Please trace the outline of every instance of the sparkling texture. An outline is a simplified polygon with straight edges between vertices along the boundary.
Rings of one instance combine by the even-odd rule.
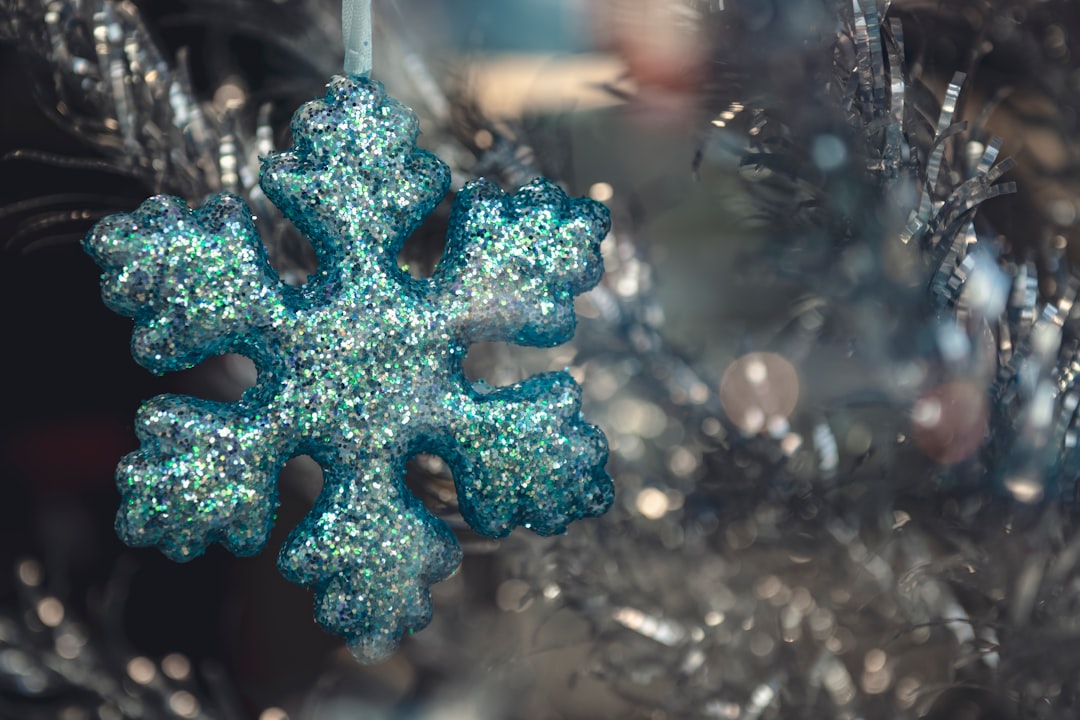
[[[394,650],[402,633],[426,626],[431,614],[428,586],[454,572],[461,554],[450,528],[429,513],[404,485],[405,461],[420,452],[441,456],[453,470],[462,516],[476,532],[499,538],[521,524],[543,534],[561,533],[571,520],[603,513],[612,501],[605,437],[580,416],[580,389],[566,372],[547,373],[503,389],[470,384],[460,367],[469,343],[487,340],[548,347],[569,340],[575,328],[573,297],[598,283],[603,270],[599,247],[611,224],[606,208],[588,199],[569,200],[553,183],[539,178],[510,196],[483,179],[467,185],[455,199],[444,257],[431,278],[413,279],[396,265],[403,242],[447,192],[450,172],[437,157],[416,148],[417,120],[408,108],[385,96],[381,84],[356,76],[333,78],[325,99],[305,104],[292,119],[293,148],[264,160],[261,184],[266,194],[313,243],[320,269],[302,288],[288,287],[272,271],[246,203],[233,195],[216,195],[194,212],[180,199],[161,196],[148,199],[135,213],[107,217],[92,230],[84,245],[103,269],[103,299],[112,310],[135,319],[132,348],[136,360],[155,374],[187,368],[211,356],[233,351],[251,357],[259,369],[258,381],[236,404],[172,395],[155,397],[141,408],[135,425],[142,447],[122,460],[116,475],[123,498],[116,531],[131,546],[155,546],[177,561],[196,557],[215,541],[239,556],[258,553],[268,538],[277,502],[276,477],[286,461],[297,454],[311,455],[324,469],[323,493],[282,547],[278,567],[287,578],[316,590],[316,618],[325,628],[344,637],[360,660],[378,661]]]

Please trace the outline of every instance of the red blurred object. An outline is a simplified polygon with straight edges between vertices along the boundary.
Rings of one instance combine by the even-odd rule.
[[[26,475],[34,491],[48,493],[66,493],[113,483],[115,465],[123,455],[135,449],[137,443],[129,427],[109,418],[85,417],[38,423],[14,434],[4,442],[4,454],[10,458],[12,465]]]
[[[989,418],[989,410],[984,390],[974,383],[965,381],[944,383],[922,395],[913,407],[912,416],[913,437],[918,446],[929,458],[941,464],[953,464],[968,458],[978,449],[986,436]]]
[[[657,106],[677,117],[695,108],[700,99],[701,82],[707,77],[708,47],[700,23],[688,21],[685,4],[671,0],[605,0],[592,6],[594,18],[593,26],[598,46],[612,50],[624,61],[629,78],[637,87],[636,98],[648,106]]]

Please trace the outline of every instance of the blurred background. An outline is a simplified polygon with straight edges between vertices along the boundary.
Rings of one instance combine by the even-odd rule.
[[[224,189],[252,205],[276,270],[294,284],[315,269],[309,246],[258,190],[258,157],[289,145],[288,118],[341,68],[340,3],[330,0],[0,0],[0,314],[5,332],[0,457],[0,717],[16,719],[285,718],[1073,718],[1078,710],[1080,535],[1075,534],[1077,321],[1074,315],[1080,67],[1073,55],[1080,11],[1069,1],[810,0],[375,0],[375,77],[421,117],[421,142],[451,165],[455,186],[484,175],[511,189],[541,174],[611,207],[615,227],[603,247],[608,276],[577,305],[581,321],[573,342],[547,351],[487,343],[470,350],[467,373],[499,386],[567,366],[585,388],[585,416],[608,434],[617,505],[604,519],[579,522],[565,538],[540,539],[523,530],[498,543],[472,535],[457,516],[451,477],[438,457],[412,461],[409,486],[458,532],[466,556],[459,573],[433,588],[435,620],[382,666],[362,667],[312,620],[310,594],[278,576],[275,550],[319,494],[320,470],[309,458],[294,458],[281,477],[282,504],[269,546],[258,558],[235,559],[219,547],[182,566],[149,549],[128,550],[113,535],[115,462],[137,446],[131,422],[141,402],[164,391],[235,400],[256,378],[249,360],[228,355],[166,377],[152,377],[129,356],[130,323],[100,303],[97,268],[77,244],[95,220],[165,191],[195,204]],[[450,196],[402,250],[409,271],[427,275],[441,254]]]

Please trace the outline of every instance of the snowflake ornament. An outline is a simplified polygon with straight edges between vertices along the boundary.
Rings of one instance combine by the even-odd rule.
[[[116,475],[123,500],[117,519],[117,533],[131,546],[155,546],[174,560],[191,560],[216,541],[237,555],[257,554],[267,541],[278,501],[276,478],[288,458],[307,453],[324,468],[324,489],[310,512],[293,531],[279,553],[279,568],[287,578],[314,589],[319,624],[344,637],[359,660],[378,662],[394,650],[403,633],[421,629],[431,617],[429,586],[453,573],[462,555],[450,528],[429,513],[404,485],[404,463],[418,452],[439,455],[452,469],[463,517],[476,532],[499,538],[519,524],[543,534],[561,533],[571,520],[603,513],[612,501],[605,437],[580,416],[580,388],[567,373],[547,373],[498,390],[469,383],[460,366],[470,343],[487,340],[548,347],[569,340],[575,327],[573,297],[597,284],[603,270],[598,246],[610,227],[607,210],[589,199],[570,200],[551,182],[537,179],[510,196],[483,179],[467,185],[455,198],[445,254],[432,278],[412,279],[396,264],[404,240],[436,206],[449,187],[449,170],[437,157],[416,147],[417,120],[409,109],[385,95],[381,85],[358,75],[334,78],[324,99],[305,104],[292,119],[293,149],[264,159],[261,184],[266,194],[311,241],[319,259],[319,271],[301,288],[284,285],[271,268],[246,204],[234,195],[216,195],[194,212],[180,198],[152,197],[134,212],[100,221],[84,244],[102,269],[103,299],[110,308],[135,320],[132,348],[136,361],[155,373],[185,369],[219,353],[236,352],[254,359],[259,381],[233,404],[175,395],[156,396],[141,408],[135,426],[142,447],[121,461]]]

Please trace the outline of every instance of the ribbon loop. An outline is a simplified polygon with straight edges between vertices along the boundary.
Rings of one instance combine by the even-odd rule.
[[[346,74],[368,76],[372,69],[372,41],[371,0],[343,0],[342,9],[342,24],[345,53],[344,68]]]

